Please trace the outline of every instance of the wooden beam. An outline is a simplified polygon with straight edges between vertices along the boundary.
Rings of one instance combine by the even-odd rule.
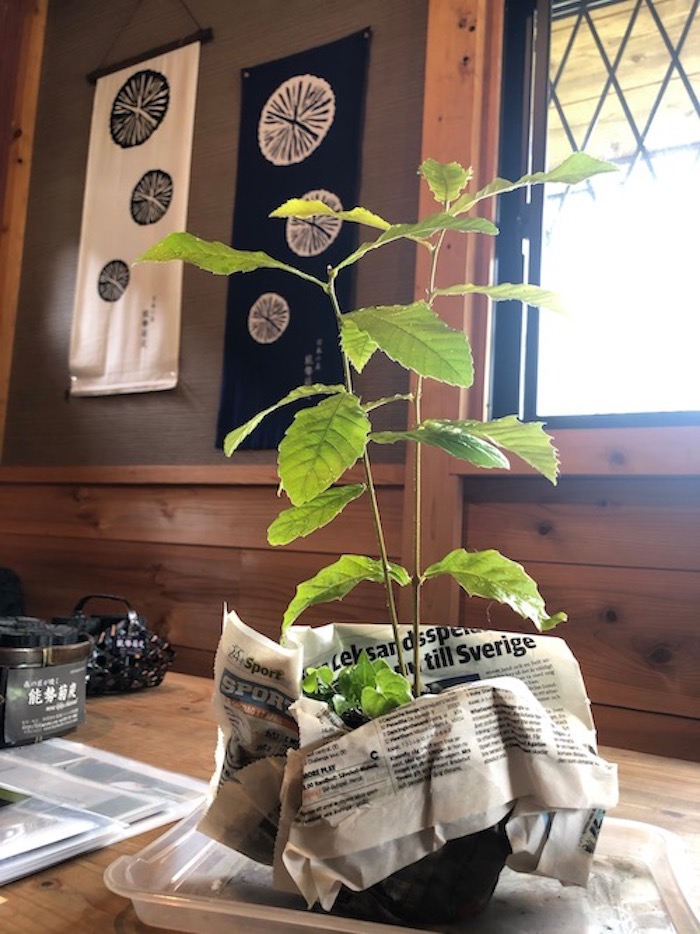
[[[9,390],[26,217],[37,104],[48,0],[27,0],[19,50],[12,127],[3,197],[0,207],[0,457],[2,453]]]
[[[550,430],[560,457],[562,476],[679,476],[700,474],[700,425],[678,425],[674,426],[599,428],[563,428]],[[536,474],[535,470],[516,458],[512,458],[510,470],[493,469],[492,476],[503,474],[520,475]],[[450,468],[455,473],[468,477],[482,471],[464,461],[453,461]]]
[[[422,140],[422,157],[474,166],[474,191],[496,174],[499,117],[504,0],[429,0]],[[451,299],[436,307],[452,326],[465,329],[473,345],[477,371],[473,389],[466,393],[427,381],[423,396],[423,418],[438,417],[481,416],[484,406],[485,364],[489,325],[488,308],[477,298]],[[461,509],[462,492],[460,479],[450,471],[448,458],[439,451],[423,451],[423,538],[421,563],[423,567],[462,544]],[[439,281],[445,284],[472,281],[487,281],[492,257],[490,238],[457,236],[446,238]],[[459,618],[459,592],[456,584],[440,579],[424,587],[423,616],[425,621],[443,622]],[[413,551],[411,530],[416,509],[412,493],[415,459],[412,449],[407,457],[403,560],[411,568]],[[429,272],[427,257],[418,255],[414,293],[417,299],[425,296]],[[421,216],[435,211],[435,204],[426,186],[421,187],[419,211]],[[410,618],[410,595],[402,594],[402,618]]]

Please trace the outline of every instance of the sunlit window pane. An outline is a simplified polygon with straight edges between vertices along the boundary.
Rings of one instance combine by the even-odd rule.
[[[551,47],[551,95],[548,118],[547,161],[550,168],[571,152],[581,150],[616,163],[621,171],[565,192],[551,192],[545,200],[541,282],[562,292],[569,309],[566,317],[539,314],[537,416],[688,411],[700,410],[700,298],[695,284],[700,263],[700,105],[700,19],[697,0],[622,0],[605,4],[567,3],[568,12],[553,21]]]

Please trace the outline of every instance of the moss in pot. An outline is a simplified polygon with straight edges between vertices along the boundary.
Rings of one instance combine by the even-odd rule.
[[[421,562],[421,544],[426,531],[421,520],[422,477],[420,452],[425,444],[482,468],[508,468],[511,453],[556,484],[559,456],[541,423],[522,423],[515,415],[493,420],[422,418],[421,405],[424,381],[429,379],[466,389],[472,384],[474,369],[468,336],[448,326],[434,308],[437,297],[477,294],[560,310],[559,297],[543,288],[521,284],[439,283],[439,263],[447,232],[492,236],[499,232],[492,222],[471,212],[482,202],[512,189],[540,183],[574,184],[615,168],[579,152],[550,172],[526,176],[514,182],[498,178],[474,194],[468,191],[472,172],[456,163],[423,162],[418,172],[437,201],[436,212],[414,223],[392,224],[363,207],[336,212],[322,202],[292,199],[273,211],[271,217],[310,220],[324,214],[379,231],[320,278],[261,252],[241,251],[185,233],[171,234],[141,257],[141,261],[183,260],[215,274],[229,275],[268,267],[302,278],[324,291],[337,328],[344,378],[339,385],[302,385],[225,436],[224,451],[230,456],[267,415],[281,407],[304,401],[277,448],[280,490],[290,501],[268,529],[269,544],[282,546],[324,527],[359,497],[368,497],[377,544],[376,555],[345,554],[298,586],[282,620],[282,639],[308,607],[345,598],[361,581],[383,584],[396,652],[396,667],[362,654],[356,663],[336,671],[326,666],[305,671],[302,692],[325,703],[352,728],[384,715],[426,693],[421,679],[421,593],[426,582],[443,575],[453,577],[467,594],[506,604],[541,631],[550,630],[567,617],[562,611],[550,616],[535,582],[521,566],[492,549],[472,553],[459,548],[426,567]],[[477,912],[487,903],[510,850],[502,821],[490,829],[448,842],[441,849],[359,894],[343,888],[333,910],[356,917],[402,923],[450,922]],[[335,282],[367,254],[403,238],[430,252],[430,282],[425,298],[411,304],[340,309]],[[417,445],[413,465],[414,524],[410,568],[389,561],[372,468],[371,447],[402,442]],[[355,390],[354,380],[375,353],[383,353],[412,374],[411,392],[368,401]],[[399,402],[408,404],[409,418],[406,430],[374,431],[371,412]],[[399,620],[396,588],[412,588],[411,620]],[[343,482],[347,470],[361,463],[365,482]],[[413,631],[411,659],[403,648],[404,625]]]

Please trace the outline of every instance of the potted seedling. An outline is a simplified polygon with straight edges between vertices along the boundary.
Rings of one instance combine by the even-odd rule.
[[[310,606],[346,598],[360,582],[373,581],[384,587],[392,650],[334,654],[337,664],[308,664],[302,672],[302,693],[323,704],[348,727],[361,727],[406,705],[422,702],[426,693],[424,655],[427,644],[444,648],[442,636],[423,624],[420,599],[425,583],[447,574],[469,595],[504,603],[544,633],[567,618],[562,611],[549,615],[536,584],[523,567],[494,550],[474,552],[459,548],[423,567],[421,543],[427,531],[422,525],[422,451],[425,444],[482,468],[507,468],[512,454],[556,484],[559,456],[541,423],[523,423],[515,415],[491,420],[422,418],[421,407],[424,381],[433,380],[466,390],[475,375],[468,335],[449,326],[434,309],[437,298],[482,294],[494,301],[513,300],[561,312],[559,297],[544,288],[523,284],[442,283],[439,263],[448,233],[497,235],[494,223],[475,212],[484,201],[515,189],[542,183],[574,184],[615,167],[578,152],[552,171],[509,181],[498,178],[478,191],[470,192],[471,170],[453,162],[446,165],[429,159],[418,170],[436,200],[435,212],[413,223],[390,223],[364,207],[336,211],[320,200],[291,199],[272,212],[271,218],[311,221],[325,214],[375,232],[321,278],[262,252],[239,250],[185,233],[171,234],[147,252],[140,260],[160,262],[182,260],[215,274],[230,275],[261,269],[280,270],[308,281],[324,293],[336,324],[344,379],[337,385],[300,385],[224,437],[224,452],[230,456],[271,411],[302,402],[278,446],[279,491],[289,500],[267,530],[270,544],[282,546],[310,534],[336,519],[351,502],[367,497],[377,545],[374,555],[345,554],[299,585],[281,621],[281,642],[294,643],[292,626]],[[433,846],[437,869],[424,861],[371,888],[372,898],[355,909],[346,903],[347,885],[341,892],[342,909],[369,917],[379,903],[381,916],[388,920],[418,920],[421,916],[414,898],[418,878],[430,901],[426,917],[436,919],[436,885],[448,919],[480,908],[492,890],[509,849],[500,819],[482,832],[450,840],[448,846]],[[371,306],[351,310],[340,307],[335,284],[365,256],[399,240],[408,240],[430,255],[429,283],[425,296],[406,305]],[[414,445],[412,493],[415,497],[410,566],[390,561],[372,468],[372,447],[402,442]],[[365,399],[356,389],[356,378],[376,352],[385,355],[412,374],[410,391],[379,399]],[[396,403],[408,404],[408,425],[401,430],[374,430],[371,413]],[[396,592],[401,586],[412,589],[411,619],[400,620]],[[513,642],[491,642],[491,654],[514,654]],[[444,895],[450,873],[458,876],[459,899]],[[347,482],[345,474],[359,463],[364,481]],[[454,627],[458,621],[429,621]],[[465,883],[465,877],[474,880],[473,892]],[[449,870],[456,850],[456,870]]]

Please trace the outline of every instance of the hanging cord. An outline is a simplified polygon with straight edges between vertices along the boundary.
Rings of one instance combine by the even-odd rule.
[[[198,41],[203,44],[213,40],[213,32],[211,28],[203,28],[184,0],[177,0],[196,27],[196,32],[179,39],[108,66],[103,65],[121,37],[131,24],[146,0],[137,0],[128,18],[116,35],[105,52],[97,68],[85,76],[89,84],[94,85],[99,78],[153,57],[164,54],[175,49],[180,48]]]

